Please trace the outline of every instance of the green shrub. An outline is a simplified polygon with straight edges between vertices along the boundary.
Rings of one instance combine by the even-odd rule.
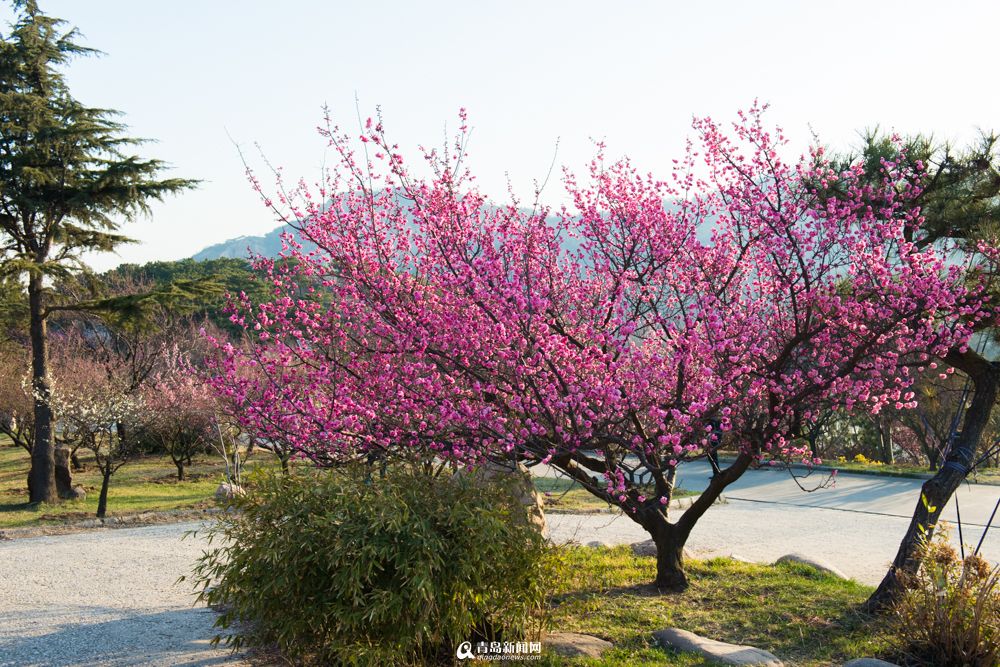
[[[525,510],[504,487],[447,474],[436,478],[404,469],[389,469],[382,477],[355,470],[333,472],[323,471],[292,475],[256,473],[249,482],[249,493],[233,500],[232,510],[209,530],[211,540],[223,543],[203,555],[193,573],[202,600],[222,611],[216,625],[225,630],[225,640],[235,647],[275,645],[289,659],[324,664],[412,664],[450,660],[461,641],[538,640],[548,576],[556,562],[541,536],[525,519]]]
[[[894,611],[894,623],[906,664],[929,665],[953,665],[957,667],[995,667],[1000,664],[1000,591],[998,587],[998,570],[978,555],[969,555],[963,561],[947,541],[947,530],[942,530],[924,549],[922,564],[916,576],[905,580],[906,591]]]

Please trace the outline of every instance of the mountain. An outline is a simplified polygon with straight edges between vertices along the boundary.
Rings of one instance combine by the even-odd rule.
[[[258,254],[268,257],[275,257],[282,251],[281,234],[286,231],[293,231],[287,225],[283,225],[264,235],[252,236],[242,236],[209,246],[192,256],[192,259],[200,261],[224,258],[238,258],[245,259],[251,254]]]
[[[209,246],[193,255],[192,259],[200,261],[227,258],[246,259],[252,253],[274,258],[278,256],[282,249],[281,234],[286,231],[295,233],[293,229],[287,225],[281,225],[265,235],[256,235],[242,236]],[[704,224],[697,229],[697,235],[704,243],[710,239],[710,225]],[[665,208],[669,211],[677,210],[680,206],[674,201],[664,201]],[[566,247],[575,247],[576,243],[568,243]],[[521,209],[525,213],[529,213],[529,209]]]

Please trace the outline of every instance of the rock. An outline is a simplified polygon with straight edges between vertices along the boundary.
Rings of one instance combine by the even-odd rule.
[[[239,485],[227,482],[223,482],[217,488],[214,495],[216,500],[222,501],[225,500],[230,500],[243,494],[244,492],[243,488]]]
[[[808,565],[821,572],[835,576],[842,579],[849,579],[844,573],[831,564],[823,560],[802,554],[796,553],[790,553],[779,558],[775,564],[790,562],[788,563],[796,563]]]
[[[535,488],[530,472],[523,464],[501,463],[488,462],[477,466],[461,469],[455,474],[459,476],[468,476],[473,479],[492,480],[499,479],[510,480],[512,491],[520,503],[528,509],[528,521],[539,529],[539,533],[546,534],[547,526],[543,509],[544,505],[542,496]]]
[[[878,659],[872,658],[858,658],[845,663],[843,667],[899,667],[898,665]]]
[[[599,658],[607,650],[614,646],[609,642],[590,635],[568,632],[558,632],[547,635],[543,640],[543,647],[561,656],[568,657],[584,657]]]
[[[730,644],[705,638],[691,632],[675,628],[667,628],[653,634],[654,639],[662,646],[682,651],[697,653],[712,661],[729,665],[755,665],[767,667],[783,667],[783,663],[774,655],[764,650],[748,646]]]
[[[82,486],[76,485],[71,488],[67,498],[71,500],[85,500],[87,496],[86,490]]]
[[[657,554],[657,549],[655,544],[652,539],[633,543],[629,546],[635,556],[650,556],[655,557]],[[687,549],[683,549],[682,558],[686,560],[692,558],[691,554]]]
[[[593,540],[589,542],[584,546],[594,548],[609,548],[613,546],[609,543],[603,540]]]
[[[73,489],[71,469],[70,465],[71,451],[70,447],[59,446],[54,449],[55,472],[56,490],[59,497],[65,499],[69,499],[73,498]]]

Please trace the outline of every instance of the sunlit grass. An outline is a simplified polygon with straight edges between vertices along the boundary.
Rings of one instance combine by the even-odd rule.
[[[744,563],[723,558],[687,563],[691,585],[685,593],[660,595],[649,584],[655,576],[655,558],[635,556],[628,547],[604,548],[567,547],[564,554],[565,570],[553,593],[550,609],[552,630],[581,632],[601,637],[616,645],[599,660],[556,660],[542,664],[617,665],[709,665],[698,656],[678,654],[655,645],[651,633],[667,627],[678,627],[713,639],[767,649],[789,664],[814,666],[839,664],[855,657],[876,656],[891,650],[891,638],[879,622],[856,611],[872,590],[868,587],[820,573],[807,566],[791,564],[763,565]]]
[[[186,470],[187,479],[181,483],[177,480],[176,469],[168,457],[142,457],[129,462],[113,476],[109,490],[108,511],[109,516],[139,513],[152,510],[165,510],[214,506],[213,495],[218,485],[224,478],[225,465],[219,456],[199,455]],[[0,441],[0,528],[61,523],[70,520],[95,517],[102,477],[89,452],[79,451],[85,469],[73,473],[74,485],[81,485],[87,492],[86,500],[65,501],[55,505],[32,505],[27,502],[27,476],[30,465],[29,454],[23,449]],[[253,463],[271,464],[265,453]]]

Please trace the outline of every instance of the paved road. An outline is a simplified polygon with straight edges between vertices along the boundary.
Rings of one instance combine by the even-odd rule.
[[[0,545],[0,666],[99,665],[186,665],[190,667],[242,663],[239,659],[208,645],[215,614],[195,605],[188,584],[175,581],[188,571],[204,546],[199,540],[181,540],[182,535],[199,524],[175,524],[8,541]],[[859,581],[876,584],[894,554],[919,493],[920,480],[842,475],[835,488],[803,493],[784,471],[750,471],[727,492],[727,503],[712,507],[693,532],[688,546],[698,556],[736,554],[752,560],[770,561],[792,550],[823,557]],[[642,530],[627,518],[613,515],[549,515],[548,520],[553,539],[621,543],[647,539]],[[1000,491],[1000,487],[976,486],[959,492],[968,543],[977,540]],[[696,491],[707,481],[708,468],[694,464],[681,472],[681,485]],[[987,555],[1000,556],[1000,530],[990,531],[984,550]],[[953,517],[953,505],[945,515]]]
[[[713,506],[700,520],[689,539],[689,549],[697,556],[737,555],[756,561],[771,561],[789,552],[799,552],[826,559],[851,577],[868,584],[877,584],[896,552],[918,498],[923,480],[847,474],[839,474],[834,486],[805,493],[785,470],[750,471],[726,490],[724,504]],[[648,538],[643,530],[626,517],[603,515],[548,515],[551,536],[557,540],[573,539],[585,543],[594,539],[620,544]],[[964,485],[956,494],[963,518],[964,543],[976,546],[1000,494],[1000,486]],[[711,471],[707,464],[694,463],[680,469],[678,486],[695,491],[704,489]],[[1000,512],[983,545],[983,553],[994,560],[1000,559]],[[807,488],[815,488],[823,478],[817,473],[799,482]],[[944,511],[942,518],[954,524],[956,516],[954,499]],[[954,543],[958,544],[957,530],[952,530]]]

